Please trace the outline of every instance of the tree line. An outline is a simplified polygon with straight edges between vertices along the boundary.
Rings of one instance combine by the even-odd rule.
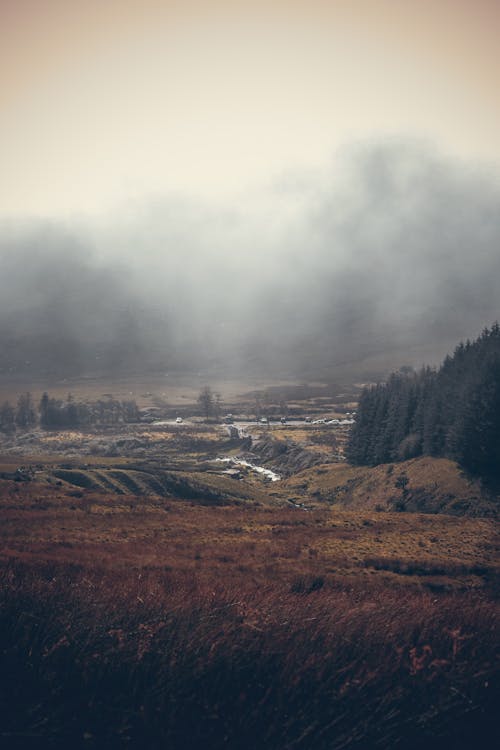
[[[496,322],[490,329],[486,328],[476,341],[458,344],[452,356],[447,356],[439,370],[426,367],[417,372],[405,370],[392,374],[386,382],[364,389],[360,399],[356,423],[353,428],[347,450],[347,458],[352,464],[371,465],[404,460],[422,455],[451,458],[473,474],[489,479],[500,479],[500,327]]]
[[[39,426],[45,429],[56,429],[73,428],[94,425],[109,425],[139,421],[139,410],[134,400],[119,400],[112,398],[101,399],[94,402],[77,402],[70,393],[66,400],[52,398],[45,392],[42,396],[39,403],[35,402],[30,392],[19,395],[15,407],[7,400],[0,407],[0,430],[5,433],[11,433],[17,429],[24,430]]]

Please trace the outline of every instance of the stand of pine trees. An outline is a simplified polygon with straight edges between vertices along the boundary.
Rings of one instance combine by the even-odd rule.
[[[425,368],[417,373],[399,373],[391,375],[387,382],[364,390],[359,403],[357,420],[351,434],[347,455],[349,462],[359,465],[370,465],[403,460],[422,455],[445,457],[455,460],[471,473],[487,479],[500,479],[500,327],[496,322],[491,329],[486,329],[476,341],[459,344],[452,356],[447,357],[439,370]]]

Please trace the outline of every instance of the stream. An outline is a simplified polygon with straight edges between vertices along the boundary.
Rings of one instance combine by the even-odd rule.
[[[272,481],[279,481],[281,478],[281,476],[275,472],[271,470],[251,463],[246,460],[226,457],[227,458],[221,458],[215,459],[219,462],[222,462],[230,464],[233,466],[242,466],[248,468],[257,473],[262,475],[266,478]]]

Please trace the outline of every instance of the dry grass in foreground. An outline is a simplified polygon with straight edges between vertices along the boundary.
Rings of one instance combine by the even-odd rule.
[[[205,748],[337,750],[344,748],[463,748],[492,746],[495,725],[494,644],[495,606],[478,595],[441,595],[377,586],[327,587],[312,578],[307,586],[289,586],[271,577],[267,587],[213,580],[209,582],[157,570],[137,571],[86,570],[67,564],[28,565],[14,561],[3,568],[1,586],[2,653],[1,686],[3,747],[64,747]]]
[[[248,501],[246,505],[211,506],[178,500],[47,486],[36,481],[10,484],[5,479],[0,497],[0,742],[4,748],[121,748],[185,750],[255,750],[325,750],[393,748],[436,750],[493,747],[496,722],[495,659],[497,606],[495,602],[495,520],[326,508],[309,512]]]

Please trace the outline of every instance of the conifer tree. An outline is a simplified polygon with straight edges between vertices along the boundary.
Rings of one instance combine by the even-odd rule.
[[[400,372],[389,377],[388,381],[364,390],[359,401],[357,421],[353,428],[347,450],[347,457],[351,463],[373,465],[390,461],[395,461],[423,454],[448,457],[456,460],[469,471],[489,479],[500,478],[500,326],[496,322],[489,331],[487,327],[475,342],[468,341],[457,346],[452,356],[447,356],[439,371],[424,368],[418,373]]]

